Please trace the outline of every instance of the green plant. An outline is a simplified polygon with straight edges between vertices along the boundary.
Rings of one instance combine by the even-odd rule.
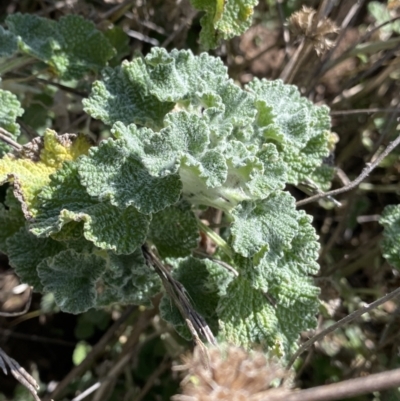
[[[163,288],[142,248],[151,249],[163,263],[171,266],[173,279],[183,285],[191,305],[205,320],[213,333],[223,340],[246,346],[259,344],[279,355],[291,355],[301,331],[315,326],[319,290],[308,276],[317,272],[318,241],[309,216],[295,208],[295,201],[284,186],[311,179],[323,189],[328,188],[333,169],[322,162],[329,155],[330,121],[327,107],[316,107],[294,88],[279,81],[254,80],[243,89],[230,80],[223,62],[206,54],[195,56],[189,51],[167,51],[154,47],[146,57],[137,57],[114,68],[104,66],[115,53],[105,36],[80,17],[68,16],[56,22],[17,13],[6,20],[10,30],[1,33],[9,38],[18,35],[19,50],[48,64],[52,71],[65,80],[82,78],[85,72],[102,70],[102,77],[94,83],[89,97],[83,100],[85,112],[111,128],[112,137],[95,146],[85,135],[59,135],[50,130],[23,147],[14,143],[15,153],[2,156],[0,163],[0,183],[11,183],[1,210],[1,224],[7,228],[1,235],[0,250],[5,253],[22,280],[32,285],[35,291],[54,293],[55,301],[63,311],[77,313],[115,303],[146,304]],[[190,337],[190,332],[169,291],[161,301],[160,312],[184,337]],[[0,125],[16,138],[19,130],[15,120],[22,111],[15,96],[2,90],[7,108]],[[219,233],[200,222],[204,208],[221,211],[223,227]],[[201,232],[217,245],[217,252],[211,256],[198,246]],[[101,43],[103,51],[96,55],[86,52],[91,40],[83,40],[88,36]],[[74,26],[82,27],[73,37],[69,34]]]

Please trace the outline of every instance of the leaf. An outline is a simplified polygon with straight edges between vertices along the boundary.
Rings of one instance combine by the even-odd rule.
[[[311,294],[304,295],[301,299],[294,299],[290,306],[278,302],[274,305],[269,301],[269,297],[264,295],[262,291],[254,289],[246,279],[239,277],[229,285],[225,296],[221,298],[218,307],[218,316],[220,320],[220,337],[226,341],[247,348],[252,348],[257,345],[261,345],[263,349],[268,349],[279,356],[287,358],[296,348],[296,341],[300,332],[304,330],[314,328],[316,324],[315,315],[318,309],[317,291]],[[302,288],[301,282],[298,288]]]
[[[1,25],[0,27],[0,41],[1,45],[0,52],[0,57],[8,57],[12,55],[16,52],[18,48],[18,43],[17,38],[12,32],[5,30]]]
[[[84,111],[94,118],[102,121],[106,124],[111,125],[119,121],[127,125],[131,123],[157,128],[161,126],[163,118],[167,112],[173,108],[174,104],[170,102],[163,103],[155,96],[148,91],[149,79],[143,60],[138,58],[131,62],[123,61],[120,67],[114,69],[106,68],[102,71],[102,81],[97,81],[93,83],[91,94],[89,98],[83,100]]]
[[[49,64],[59,76],[66,80],[81,78],[88,71],[99,72],[113,56],[115,52],[108,40],[101,32],[97,30],[93,22],[89,21],[78,15],[68,15],[61,17],[58,22],[31,14],[23,14],[17,13],[7,17],[6,22],[11,32],[19,37],[19,44],[22,51]]]
[[[43,287],[37,272],[37,267],[45,258],[54,256],[65,249],[65,245],[50,238],[46,239],[39,239],[32,234],[23,226],[17,233],[10,237],[8,239],[6,243],[7,247],[7,253],[10,265],[14,268],[16,272],[22,281],[34,287],[34,290],[39,292],[43,291]]]
[[[296,220],[297,213],[294,206],[294,198],[285,192],[277,192],[266,199],[254,202],[241,202],[232,212],[233,220],[231,231],[232,239],[232,243],[234,250],[243,256],[248,257],[262,251],[269,251],[279,256],[282,252],[284,246],[290,244],[298,229],[298,224]]]
[[[112,250],[119,254],[129,254],[145,242],[150,220],[150,216],[142,214],[132,206],[120,209],[106,202],[102,203],[97,201],[88,195],[85,189],[80,183],[76,163],[65,163],[62,168],[50,177],[51,181],[48,186],[44,187],[37,197],[37,212],[34,220],[30,225],[30,231],[38,236],[46,237],[60,231],[67,223],[84,221],[83,232],[86,239],[93,242],[97,247],[108,250]]]
[[[78,167],[81,183],[85,186],[88,193],[100,201],[109,201],[113,205],[121,208],[125,208],[131,205],[138,209],[141,213],[147,214],[157,212],[178,201],[181,190],[181,183],[177,174],[162,176],[155,176],[151,175],[134,153],[127,147],[126,141],[109,139],[102,142],[98,148],[94,148],[90,151],[89,156],[81,159]],[[109,164],[112,159],[113,163]]]
[[[196,218],[189,205],[185,201],[176,205],[171,206],[153,215],[151,223],[148,237],[155,245],[159,254],[162,258],[171,257],[175,258],[189,256],[192,250],[197,247],[200,237]]]
[[[97,281],[106,268],[106,260],[93,254],[78,253],[71,249],[69,249],[59,253],[53,257],[48,257],[41,262],[37,268],[39,277],[43,285],[44,292],[53,292],[57,304],[62,311],[75,314],[82,313],[96,305],[97,294],[95,285]]]
[[[398,269],[400,269],[400,205],[387,205],[384,210],[379,221],[379,222],[384,228],[383,235],[383,239],[381,243],[382,253],[385,259],[392,265]]]
[[[205,49],[214,48],[218,45],[219,39],[228,39],[241,34],[250,27],[254,7],[259,2],[256,0],[236,0],[232,1],[218,0],[191,0],[191,2],[196,9],[207,12],[201,19],[202,30],[200,34],[200,42]]]
[[[24,111],[21,107],[20,103],[15,95],[8,91],[0,89],[0,127],[4,129],[12,135],[10,138],[16,141],[20,133],[20,128],[18,123],[16,123],[16,119],[24,113]],[[11,147],[0,140],[0,157],[11,150]],[[1,28],[0,26],[0,42],[1,40]]]
[[[107,266],[105,272],[97,284],[98,292],[97,306],[108,306],[116,303],[120,304],[151,305],[151,300],[155,295],[161,291],[161,284],[158,276],[146,263],[140,248],[131,254],[127,255],[117,255],[108,251]]]
[[[255,105],[258,111],[256,130],[260,138],[277,144],[283,159],[286,163],[287,167],[288,182],[296,185],[310,176],[317,168],[323,164],[323,160],[329,155],[329,134],[330,124],[329,109],[324,106],[320,107],[313,105],[310,101],[303,97],[294,85],[285,85],[281,80],[271,81],[255,79],[247,85],[247,89],[256,96]]]
[[[67,134],[58,136],[53,130],[47,130],[43,138],[39,137],[35,138],[32,142],[24,146],[23,150],[17,155],[7,155],[0,159],[0,185],[6,182],[10,182],[13,184],[15,197],[20,201],[26,218],[32,218],[36,212],[36,205],[35,204],[37,195],[43,187],[49,183],[51,174],[61,167],[64,161],[70,161],[74,160],[81,155],[87,153],[90,146],[90,143],[84,135],[79,135]]]
[[[232,278],[228,271],[219,265],[207,259],[202,260],[197,258],[189,257],[178,262],[173,270],[173,277],[184,286],[194,309],[203,317],[209,326],[212,332],[216,335],[218,331],[218,318],[216,312],[217,307],[220,297],[224,295]],[[180,313],[168,296],[165,295],[162,299],[160,305],[160,313],[162,318],[172,324],[180,335],[187,339],[191,339],[191,335]]]

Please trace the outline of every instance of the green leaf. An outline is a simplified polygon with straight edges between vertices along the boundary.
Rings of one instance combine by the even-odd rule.
[[[95,197],[100,201],[110,201],[112,205],[123,208],[132,205],[142,213],[148,214],[157,212],[178,201],[181,191],[181,183],[178,174],[172,174],[164,176],[152,176],[138,158],[128,147],[126,141],[110,139],[102,142],[98,148],[92,148],[88,157],[81,158],[78,169],[81,181],[90,195]]]
[[[266,199],[254,202],[242,202],[231,212],[234,220],[231,228],[232,238],[232,243],[234,250],[245,257],[252,256],[257,253],[268,251],[280,256],[284,246],[290,244],[298,229],[298,224],[296,220],[297,213],[294,206],[294,198],[285,192],[277,192]]]
[[[93,254],[78,253],[71,249],[69,249],[59,253],[53,257],[47,257],[38,265],[37,270],[45,292],[53,292],[57,304],[62,311],[75,314],[84,312],[92,307],[96,306],[97,293],[96,290],[96,283],[106,268],[106,260]]]
[[[151,305],[151,300],[155,295],[161,291],[161,284],[158,276],[145,262],[141,249],[137,249],[135,252],[129,255],[117,255],[108,251],[107,266],[105,272],[97,283],[98,293],[97,306],[108,306],[115,303],[120,304]]]
[[[400,205],[387,205],[384,210],[379,221],[384,228],[383,235],[383,239],[381,244],[383,256],[386,258],[389,263],[398,269],[400,269]]]
[[[7,247],[7,253],[9,258],[9,262],[23,282],[25,282],[34,287],[35,291],[41,292],[43,288],[42,284],[38,276],[37,267],[45,258],[54,256],[65,249],[65,245],[50,238],[44,239],[40,239],[29,233],[25,227],[22,227],[18,232],[9,238],[6,243]]]
[[[197,247],[199,240],[199,231],[196,218],[187,202],[182,202],[177,205],[171,206],[153,215],[148,236],[149,240],[153,242],[157,248],[158,252],[162,258],[171,257],[182,257],[189,256],[192,250]]]
[[[0,41],[1,45],[0,52],[0,57],[8,57],[12,55],[16,52],[18,48],[18,43],[17,38],[12,32],[5,30],[1,25],[0,27]]]
[[[330,152],[328,147],[330,123],[329,110],[326,106],[320,107],[313,105],[310,101],[303,97],[295,86],[284,84],[281,80],[271,81],[255,79],[247,85],[247,89],[256,96],[255,105],[259,113],[257,117],[257,123],[255,128],[258,134],[259,140],[263,139],[277,144],[283,159],[286,163],[287,167],[288,182],[296,185],[307,178],[321,165]]]
[[[0,203],[0,228],[1,226],[0,234],[0,252],[8,254],[6,240],[20,230],[20,228],[25,226],[25,219],[20,205],[18,201],[14,196],[11,188],[7,188],[6,197],[4,205]]]
[[[219,330],[218,317],[216,311],[220,298],[226,293],[228,285],[232,278],[228,271],[219,265],[207,259],[202,260],[196,258],[190,257],[179,261],[173,271],[173,277],[183,285],[188,295],[193,307],[206,321],[215,336]],[[182,316],[169,297],[165,295],[161,301],[160,306],[160,313],[162,318],[172,324],[181,336],[187,339],[191,339],[191,335]]]
[[[218,307],[218,316],[220,320],[220,336],[225,341],[248,348],[252,348],[258,344],[264,348],[271,350],[279,356],[287,358],[296,348],[296,342],[301,331],[316,327],[315,315],[318,309],[318,290],[313,286],[311,291],[300,282],[296,294],[300,294],[301,289],[307,289],[307,293],[302,295],[298,298],[294,297],[290,302],[281,302],[281,298],[276,302],[261,291],[253,288],[249,281],[240,277],[230,284],[226,292],[226,296],[221,298]],[[283,287],[287,286],[288,292],[297,286],[297,282],[288,280],[284,282],[282,278]]]
[[[112,250],[119,254],[129,254],[145,242],[150,221],[150,217],[141,213],[132,206],[120,209],[106,202],[100,203],[88,195],[85,189],[80,183],[76,163],[65,163],[61,169],[51,176],[51,180],[48,186],[44,187],[38,195],[38,211],[34,220],[30,225],[30,231],[38,236],[45,237],[58,232],[68,223],[84,221],[83,232],[86,239],[93,242],[97,247],[108,250]]]
[[[20,103],[15,95],[8,91],[0,89],[0,127],[8,131],[11,135],[12,140],[16,141],[20,133],[20,129],[19,124],[16,123],[16,119],[24,113],[24,110],[21,108]],[[11,146],[7,145],[2,141],[0,141],[0,157],[11,150]]]
[[[214,48],[218,45],[219,39],[228,39],[241,34],[250,27],[253,9],[257,4],[259,0],[235,0],[231,1],[217,0],[191,0],[191,2],[196,9],[207,12],[201,19],[202,30],[200,34],[200,42],[205,49]]]
[[[117,122],[120,121],[127,125],[131,123],[157,128],[161,126],[164,115],[173,108],[174,104],[170,102],[163,103],[155,96],[149,92],[149,77],[142,59],[138,58],[130,62],[124,61],[121,66],[114,69],[110,68],[105,68],[102,73],[102,81],[96,81],[93,85],[90,97],[83,100],[84,111],[94,118],[102,120],[105,124],[112,125]]]
[[[7,17],[6,22],[11,32],[19,37],[19,44],[22,51],[47,63],[64,79],[79,79],[89,71],[99,72],[113,56],[115,52],[108,40],[101,32],[97,30],[93,22],[89,21],[78,15],[68,15],[60,18],[58,22],[31,14],[23,14],[17,13]]]

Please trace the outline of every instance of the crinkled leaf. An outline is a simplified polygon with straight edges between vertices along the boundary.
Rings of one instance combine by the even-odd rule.
[[[108,40],[101,32],[97,30],[93,22],[89,21],[78,15],[68,15],[61,17],[58,22],[31,14],[21,14],[17,13],[7,17],[6,22],[11,32],[19,37],[21,50],[47,63],[64,79],[77,79],[81,77],[89,70],[97,72],[105,66],[108,60],[112,58],[115,52]]]
[[[174,103],[168,102],[162,102],[149,92],[149,78],[142,59],[138,58],[130,62],[124,61],[122,64],[114,69],[110,68],[105,68],[102,73],[102,80],[94,82],[90,97],[83,100],[84,108],[85,112],[94,118],[102,120],[105,124],[112,125],[118,121],[120,121],[127,125],[131,123],[157,128],[161,126],[164,115],[174,107]]]
[[[23,226],[19,231],[8,239],[6,243],[7,247],[7,254],[9,258],[9,262],[21,279],[24,282],[34,287],[34,291],[42,291],[43,287],[39,279],[37,271],[37,267],[45,258],[57,255],[60,252],[65,249],[65,245],[62,243],[49,238],[45,239],[39,239],[32,234]]]
[[[296,184],[309,177],[315,169],[323,164],[323,159],[329,155],[328,145],[330,124],[329,110],[326,106],[318,107],[302,96],[296,87],[291,85],[285,85],[281,80],[271,81],[254,79],[246,88],[257,97],[255,105],[258,111],[256,130],[264,139],[278,144],[283,158],[287,165],[288,182]]]
[[[201,20],[202,30],[200,34],[200,42],[205,49],[214,48],[218,45],[219,39],[228,39],[241,34],[250,27],[254,8],[257,4],[259,0],[235,0],[231,1],[217,0],[190,0],[195,8],[206,13]]]
[[[284,246],[290,244],[298,229],[297,214],[294,205],[294,198],[285,192],[276,192],[266,199],[254,202],[242,202],[231,212],[234,220],[231,228],[232,238],[232,244],[235,251],[246,257],[251,256],[259,252],[268,250],[274,254],[281,255]]]
[[[108,200],[117,207],[127,207],[132,205],[141,212],[146,214],[157,212],[178,201],[181,191],[181,184],[178,174],[172,174],[160,177],[151,175],[134,153],[127,147],[126,141],[120,140],[115,141],[110,139],[102,142],[98,148],[94,148],[90,151],[89,156],[81,159],[79,165],[79,173],[82,183],[90,195],[95,197],[100,201]]]
[[[0,41],[1,45],[0,50],[0,57],[7,57],[12,55],[16,52],[18,48],[18,43],[17,38],[12,32],[5,30],[1,25],[0,27]]]
[[[20,129],[19,124],[16,123],[16,119],[24,113],[16,96],[10,92],[5,90],[0,89],[0,127],[6,130],[12,135],[11,137],[15,142],[18,137],[20,133]],[[11,147],[0,140],[0,157],[7,152],[11,151]],[[1,34],[0,36],[0,43],[1,41]]]
[[[7,181],[12,183],[14,187],[14,194],[21,203],[24,213],[27,218],[33,217],[36,212],[36,205],[35,204],[37,195],[43,187],[49,183],[51,174],[61,167],[64,161],[70,161],[74,160],[81,155],[87,153],[90,146],[90,143],[84,135],[79,135],[67,134],[58,136],[54,131],[47,130],[43,138],[39,137],[34,139],[31,143],[25,145],[21,152],[16,155],[7,155],[0,159],[0,185]]]
[[[145,262],[141,249],[137,249],[134,253],[127,255],[117,255],[111,252],[108,253],[108,262],[105,272],[97,284],[98,292],[97,306],[108,306],[115,303],[124,304],[147,305],[151,305],[151,298],[161,291],[161,284],[158,276]]]
[[[153,214],[148,237],[155,245],[160,256],[164,258],[169,257],[182,257],[189,256],[192,250],[197,247],[199,239],[199,231],[196,218],[189,205],[185,201],[176,205],[170,206],[157,213]]]
[[[30,225],[31,232],[38,236],[47,236],[59,232],[66,223],[84,221],[83,232],[86,239],[93,242],[96,246],[103,249],[112,250],[119,254],[130,254],[139,246],[145,242],[150,221],[150,217],[139,212],[131,206],[124,209],[120,209],[106,202],[100,203],[88,195],[85,189],[80,183],[76,163],[65,163],[63,167],[52,176],[49,184],[39,194],[37,199],[38,209],[35,219]]]
[[[384,228],[383,235],[383,239],[381,244],[383,256],[387,259],[388,262],[398,269],[400,269],[400,205],[387,205],[384,210],[379,221]]]
[[[261,344],[262,348],[273,350],[279,356],[288,357],[296,348],[296,341],[301,331],[315,327],[316,323],[315,315],[318,309],[317,290],[310,291],[298,298],[294,298],[289,302],[276,302],[261,291],[254,289],[246,279],[238,278],[230,284],[224,297],[219,301],[218,314],[220,320],[221,336],[226,341],[248,348]],[[300,281],[298,294],[304,288]],[[296,287],[295,281],[290,288]],[[283,287],[288,283],[282,282]]]
[[[216,312],[217,307],[220,297],[225,294],[232,277],[223,267],[207,259],[203,260],[190,257],[180,261],[177,266],[173,271],[173,277],[184,286],[191,302],[193,308],[204,318],[214,335],[218,333],[218,318]],[[160,313],[162,317],[173,325],[180,335],[187,339],[192,338],[184,320],[170,298],[165,295],[160,304]]]
[[[92,307],[96,306],[97,295],[96,288],[96,283],[106,268],[106,260],[94,254],[78,253],[73,250],[69,249],[59,253],[53,257],[48,257],[41,262],[37,268],[38,274],[43,286],[44,291],[54,293],[55,301],[62,311],[76,314],[84,312]]]

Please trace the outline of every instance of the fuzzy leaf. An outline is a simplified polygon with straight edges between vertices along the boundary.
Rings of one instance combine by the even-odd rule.
[[[12,32],[5,30],[1,25],[0,27],[0,41],[1,45],[0,52],[0,57],[8,57],[12,55],[16,52],[18,48],[18,43],[17,38]]]
[[[82,183],[90,195],[95,197],[100,201],[110,201],[112,205],[123,208],[132,205],[142,213],[147,214],[157,212],[178,201],[182,189],[178,174],[173,174],[159,177],[151,175],[134,153],[130,151],[125,140],[110,140],[102,141],[98,148],[94,148],[90,151],[89,156],[81,159],[79,165],[79,173]]]
[[[189,256],[192,250],[197,247],[199,240],[199,231],[196,218],[194,214],[191,210],[190,205],[184,202],[182,202],[177,205],[171,206],[153,215],[151,223],[148,237],[155,245],[160,256],[164,258],[169,257],[182,257]]]
[[[16,141],[20,133],[20,129],[19,124],[16,123],[16,119],[24,113],[16,96],[10,92],[5,90],[0,89],[0,127],[6,130],[13,136],[10,138]],[[0,140],[0,157],[7,152],[11,151],[11,147]]]
[[[386,258],[389,263],[398,269],[400,269],[400,205],[387,205],[384,210],[379,221],[384,228],[383,239],[381,244],[383,256]]]
[[[84,135],[79,135],[67,134],[59,136],[53,131],[47,130],[43,138],[40,137],[36,138],[30,143],[24,146],[23,150],[16,156],[10,154],[3,157],[0,161],[0,185],[6,182],[11,182],[14,187],[14,196],[21,202],[24,213],[27,218],[32,218],[36,213],[36,199],[37,195],[43,187],[49,183],[51,174],[52,174],[61,167],[64,161],[72,161],[81,155],[87,153],[90,146],[90,144]]]
[[[115,52],[108,40],[101,32],[97,30],[93,22],[89,21],[78,15],[68,15],[60,18],[58,22],[31,14],[21,14],[17,13],[7,17],[6,22],[11,32],[18,36],[20,47],[22,51],[47,63],[64,79],[79,79],[88,71],[100,71],[113,56]]]
[[[281,80],[271,81],[255,79],[247,85],[247,89],[256,96],[255,105],[259,113],[257,117],[257,130],[264,139],[279,144],[283,159],[287,165],[288,182],[296,184],[310,176],[316,168],[323,164],[323,159],[329,155],[328,145],[330,124],[329,110],[326,106],[320,107],[313,105],[310,101],[303,97],[295,86],[284,84]]]
[[[280,256],[284,246],[290,244],[298,229],[298,224],[296,220],[297,213],[294,207],[294,198],[284,192],[277,192],[264,200],[253,202],[243,202],[236,207],[232,212],[234,221],[231,228],[232,236],[232,243],[234,250],[245,257],[252,256],[257,253],[263,251],[268,251]]]
[[[53,257],[48,257],[41,262],[37,268],[38,274],[43,286],[44,291],[54,293],[54,297],[57,304],[62,311],[76,314],[84,312],[92,307],[96,305],[97,294],[95,286],[97,281],[106,268],[106,260],[93,254],[78,253],[70,249],[61,252]]]
[[[6,243],[7,247],[7,253],[9,258],[9,262],[23,282],[25,282],[34,287],[34,290],[41,292],[43,288],[37,272],[37,267],[45,258],[54,256],[65,249],[65,245],[52,239],[40,239],[29,233],[25,227],[22,227],[19,231],[8,239]]]
[[[108,262],[105,272],[97,283],[98,293],[97,306],[108,306],[115,303],[122,304],[151,305],[151,298],[161,291],[161,284],[158,275],[150,268],[146,264],[140,248],[133,253],[128,255],[116,255],[111,252],[108,253]]]
[[[83,232],[86,239],[93,242],[97,247],[108,250],[112,250],[119,254],[129,254],[145,242],[150,220],[150,216],[142,214],[131,206],[124,209],[120,209],[107,203],[100,203],[88,195],[84,188],[79,181],[77,167],[75,163],[65,163],[62,168],[52,175],[49,185],[42,189],[37,198],[38,210],[34,220],[30,225],[30,231],[38,236],[46,237],[60,231],[67,223],[84,221]]]
[[[201,19],[202,30],[200,34],[200,42],[205,49],[214,48],[218,45],[219,39],[228,39],[241,34],[251,26],[251,18],[253,14],[253,9],[257,4],[259,0],[235,0],[231,1],[217,0],[191,0],[191,2],[196,9],[207,12]]]
[[[226,291],[227,295],[220,300],[218,307],[218,315],[220,320],[221,336],[226,341],[248,348],[253,347],[257,344],[261,344],[263,348],[273,350],[279,357],[283,356],[288,357],[296,348],[296,341],[301,331],[316,327],[315,315],[318,309],[318,290],[314,287],[299,298],[293,298],[292,302],[272,304],[269,299],[262,291],[254,289],[246,279],[239,278],[232,282]],[[288,289],[297,288],[296,280]],[[300,281],[298,294],[304,287]],[[282,282],[283,287],[287,283]]]

